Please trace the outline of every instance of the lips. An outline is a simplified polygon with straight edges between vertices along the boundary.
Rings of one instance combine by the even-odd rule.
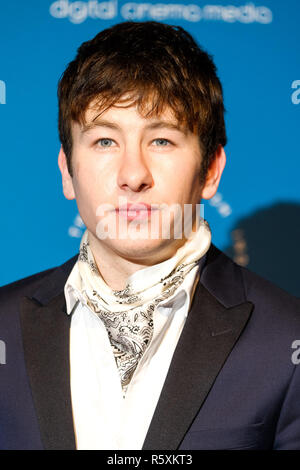
[[[122,217],[128,219],[126,220],[143,219],[150,217],[152,212],[158,209],[157,205],[152,205],[145,203],[138,203],[132,204],[128,203],[119,207],[116,209],[116,213]]]
[[[127,210],[125,211],[132,210],[136,211],[141,210],[150,210],[155,206],[145,203],[131,203],[133,204],[128,203],[119,207],[118,210]]]

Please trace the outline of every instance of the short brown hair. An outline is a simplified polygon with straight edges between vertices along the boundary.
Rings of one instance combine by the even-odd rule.
[[[68,66],[59,81],[58,88],[59,110],[59,136],[67,159],[69,172],[72,176],[72,167],[71,163],[72,145],[71,122],[85,123],[85,114],[89,105],[96,100],[100,114],[127,95],[131,97],[131,104],[136,104],[140,113],[145,117],[160,114],[166,106],[171,107],[178,121],[185,124],[191,131],[198,134],[203,156],[201,177],[203,182],[213,156],[219,145],[225,146],[226,140],[222,87],[216,73],[216,68],[211,56],[200,47],[189,33],[179,26],[173,26],[153,21],[139,22],[128,22],[120,23],[102,31],[89,41],[83,43],[78,49],[76,57]]]

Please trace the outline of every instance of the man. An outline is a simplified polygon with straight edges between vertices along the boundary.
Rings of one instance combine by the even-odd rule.
[[[11,449],[300,449],[300,372],[292,358],[294,340],[300,339],[300,312],[298,300],[244,268],[238,266],[212,244],[208,223],[199,214],[199,202],[216,194],[226,159],[224,149],[226,142],[222,89],[212,60],[183,29],[155,22],[126,22],[109,28],[81,46],[74,61],[69,64],[59,83],[59,131],[62,144],[58,160],[65,198],[75,199],[86,229],[80,244],[80,253],[62,265],[1,288],[1,339],[6,343],[7,363],[1,366],[0,417],[0,447]]]

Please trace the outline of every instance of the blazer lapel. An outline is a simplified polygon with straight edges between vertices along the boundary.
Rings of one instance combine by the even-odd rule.
[[[243,330],[251,313],[253,306],[251,302],[246,302],[239,268],[235,265],[212,245],[195,292],[193,303],[172,360],[169,371],[144,444],[143,449],[175,449],[179,447],[192,422],[202,405],[219,372]],[[76,449],[73,424],[70,385],[69,340],[70,318],[67,314],[63,289],[70,271],[76,260],[75,256],[63,266],[53,271],[42,283],[33,298],[23,298],[21,306],[21,323],[23,338],[25,360],[42,439],[45,449]]]
[[[69,343],[70,317],[66,313],[65,301],[63,289],[63,284],[54,282],[55,277],[65,277],[59,272],[49,278],[47,285],[47,296],[50,296],[49,285],[53,293],[53,284],[60,293],[43,305],[37,300],[24,297],[21,303],[21,326],[22,330],[25,361],[40,429],[41,437],[45,449],[76,449],[73,425],[70,384]]]
[[[253,303],[243,301],[235,305],[225,306],[207,289],[211,287],[209,279],[214,279],[214,287],[225,300],[227,294],[223,292],[222,284],[228,282],[223,277],[219,270],[215,271],[216,275],[211,277],[211,272],[205,273],[205,269],[215,270],[215,256],[209,256],[195,293],[193,303],[174,354],[161,395],[144,443],[143,450],[170,450],[177,449],[200,409],[226,359],[230,353],[243,330],[249,318],[253,308]],[[236,271],[231,279],[235,279],[236,299],[241,300],[241,283],[236,280],[240,276]],[[210,253],[216,255],[214,246]],[[230,260],[229,265],[229,272],[233,264]],[[225,270],[226,275],[230,273]]]

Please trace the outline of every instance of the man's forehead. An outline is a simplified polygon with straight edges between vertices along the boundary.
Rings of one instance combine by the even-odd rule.
[[[122,100],[121,102],[117,102],[105,109],[102,109],[100,104],[91,103],[88,107],[84,115],[84,120],[81,126],[81,131],[85,131],[114,119],[122,115],[125,117],[133,112],[138,114],[145,126],[155,128],[164,127],[174,128],[186,133],[187,129],[185,125],[179,122],[173,110],[170,106],[166,105],[160,113],[154,112],[151,113],[151,103],[149,102],[148,106],[143,107],[142,111],[140,110],[135,102],[127,102]],[[121,113],[117,112],[121,110]]]

